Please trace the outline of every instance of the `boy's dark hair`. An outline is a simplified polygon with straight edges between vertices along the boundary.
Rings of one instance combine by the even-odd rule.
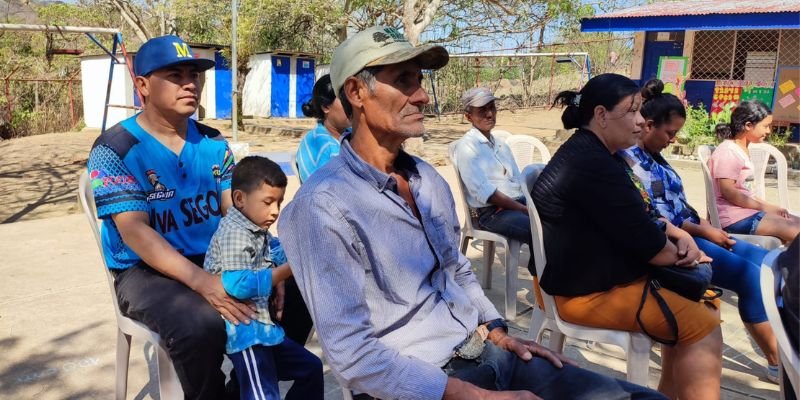
[[[248,156],[239,161],[234,168],[232,179],[232,190],[241,190],[242,192],[249,193],[259,188],[263,182],[273,187],[286,188],[288,179],[278,164],[268,158],[259,156]]]

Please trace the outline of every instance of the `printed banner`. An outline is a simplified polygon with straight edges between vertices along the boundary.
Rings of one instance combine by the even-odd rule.
[[[745,101],[756,100],[762,102],[771,108],[774,92],[774,87],[767,87],[747,86],[742,89],[741,101]]]
[[[737,105],[738,105],[742,97],[742,87],[738,86],[722,86],[719,84],[715,86],[712,100],[711,115],[712,117],[716,117],[716,115],[725,111],[730,111]]]

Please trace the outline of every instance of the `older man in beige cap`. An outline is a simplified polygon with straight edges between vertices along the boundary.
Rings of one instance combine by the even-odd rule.
[[[421,84],[421,69],[438,69],[448,62],[446,49],[436,46],[412,46],[395,28],[372,27],[349,38],[335,50],[331,68],[332,83],[352,121],[353,133],[343,138],[340,155],[315,172],[303,186],[281,216],[279,230],[288,259],[315,324],[325,357],[339,381],[358,394],[355,399],[536,399],[535,393],[548,398],[628,398],[632,392],[653,394],[638,387],[585,371],[566,363],[566,359],[538,345],[508,336],[505,322],[480,287],[468,261],[458,250],[458,224],[450,188],[431,165],[401,150],[404,140],[424,134],[422,106],[430,101]]]
[[[491,90],[485,87],[476,87],[465,92],[461,99],[465,118],[473,125],[457,143],[453,154],[455,163],[466,191],[465,196],[470,207],[477,212],[477,225],[482,229],[499,234],[527,245],[531,248],[532,238],[529,219],[523,191],[524,187],[523,183],[526,175],[520,172],[510,149],[503,140],[499,140],[491,133],[496,124],[497,110],[494,96]],[[543,301],[539,292],[534,260],[531,255],[527,266],[529,271],[534,277],[534,289],[537,299],[537,304],[541,306]],[[544,166],[540,164],[536,170],[536,176],[540,173]]]

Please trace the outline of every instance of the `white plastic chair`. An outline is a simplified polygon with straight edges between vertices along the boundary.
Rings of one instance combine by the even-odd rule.
[[[509,132],[504,130],[494,129],[491,132],[492,136],[498,141],[505,142],[508,138],[512,136],[512,133]]]
[[[721,228],[716,201],[716,197],[713,185],[713,179],[708,166],[708,162],[714,150],[714,146],[704,145],[700,145],[697,150],[704,178],[708,219],[711,225],[717,228]],[[762,247],[769,250],[777,248],[781,246],[781,241],[777,238],[769,236],[752,235],[732,234],[731,236],[735,239],[742,240]]]
[[[454,141],[449,146],[449,157],[454,167],[465,215],[464,222],[461,227],[461,238],[460,251],[465,255],[470,240],[483,240],[483,259],[484,269],[481,278],[481,286],[485,289],[491,289],[491,280],[492,266],[494,262],[495,246],[499,243],[506,249],[504,262],[506,270],[505,311],[505,318],[511,320],[516,319],[517,292],[516,287],[518,276],[519,256],[522,242],[510,239],[498,234],[476,228],[476,222],[473,216],[475,211],[469,205],[466,198],[466,191],[455,161],[454,153],[458,141]]]
[[[552,350],[562,352],[564,347],[566,337],[589,341],[611,344],[621,347],[627,355],[627,380],[640,385],[647,386],[648,381],[650,352],[653,342],[645,334],[633,332],[587,327],[563,321],[559,316],[553,297],[542,290],[541,294],[544,301],[544,312],[534,305],[531,323],[529,330],[529,339],[541,343],[542,333],[546,330],[550,331],[548,347]],[[539,215],[530,195],[530,188],[526,187],[524,191],[528,207],[528,213],[531,221],[532,245],[531,253],[534,258],[538,277],[542,276],[545,270],[546,258],[543,242],[543,232]]]
[[[767,143],[753,143],[748,146],[750,157],[754,167],[754,194],[761,199],[766,199],[765,177],[770,157],[776,160],[779,202],[780,206],[788,210],[790,209],[788,183],[788,165],[784,154],[779,150],[773,146]]]
[[[526,135],[513,135],[505,140],[513,155],[516,163],[520,172],[525,167],[531,164],[538,162],[545,164],[549,162],[551,155],[547,147],[538,139],[534,137]],[[536,161],[536,153],[539,153],[540,161]]]
[[[296,152],[290,152],[290,165],[294,173],[301,185],[302,185],[303,182],[299,172],[299,168],[297,164],[297,159]]]
[[[777,339],[781,364],[781,375],[780,380],[781,398],[785,398],[786,390],[784,386],[783,373],[789,378],[796,398],[800,398],[800,357],[794,350],[785,331],[776,303],[776,296],[780,295],[781,274],[776,264],[777,257],[783,251],[780,249],[774,249],[763,260],[760,272],[762,300],[768,316],[768,320]]]
[[[93,193],[88,174],[85,170],[81,175],[79,181],[78,195],[80,204],[93,232],[103,263],[103,269],[108,283],[115,312],[117,324],[116,384],[115,393],[115,399],[122,400],[126,398],[131,339],[135,337],[145,340],[151,343],[156,352],[156,363],[159,380],[159,388],[160,398],[167,400],[185,398],[172,362],[164,347],[159,335],[140,323],[123,315],[120,311],[114,285],[114,280],[107,266],[104,258]]]

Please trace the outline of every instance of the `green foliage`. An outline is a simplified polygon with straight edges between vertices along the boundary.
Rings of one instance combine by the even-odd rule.
[[[766,138],[769,143],[778,148],[781,148],[787,144],[792,134],[792,130],[788,127],[773,127],[772,131]]]
[[[712,121],[708,113],[701,103],[697,106],[686,106],[686,112],[687,116],[686,121],[682,129],[678,135],[678,139],[679,143],[686,144],[690,149],[693,152],[696,147],[700,145],[713,145],[717,143],[717,139],[715,133],[716,122]]]

